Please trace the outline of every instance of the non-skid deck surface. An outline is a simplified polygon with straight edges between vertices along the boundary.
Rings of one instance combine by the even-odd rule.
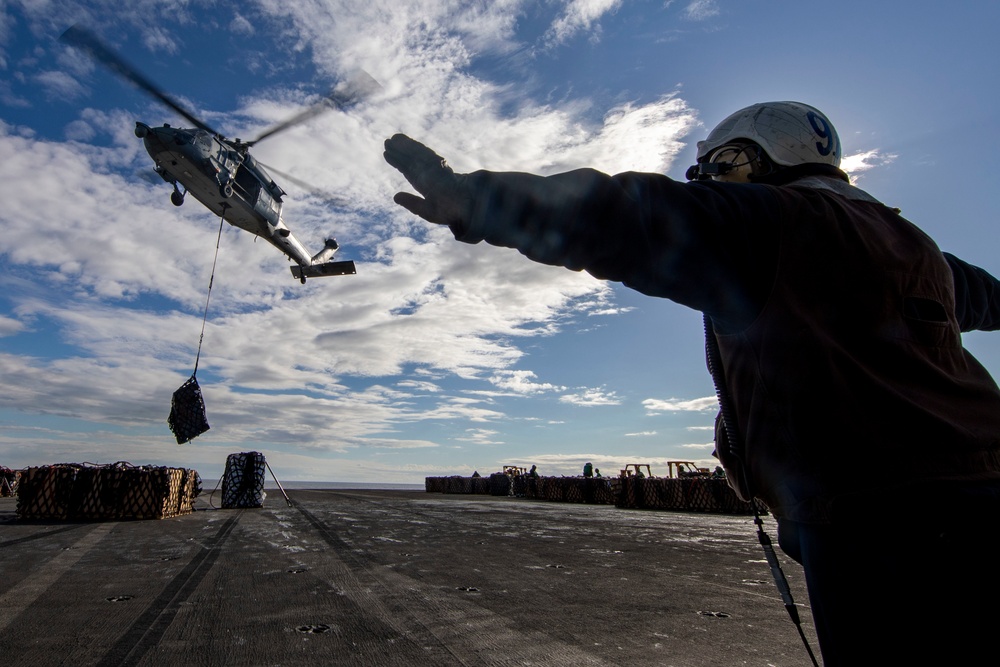
[[[775,589],[755,536],[751,518],[633,510],[486,496],[458,496],[399,491],[298,491],[290,491],[293,507],[271,493],[263,509],[213,510],[202,495],[193,514],[164,520],[76,523],[15,521],[16,499],[0,498],[0,655],[8,665],[566,665],[785,666],[808,664],[808,657]],[[807,633],[818,653],[800,567],[783,558]]]

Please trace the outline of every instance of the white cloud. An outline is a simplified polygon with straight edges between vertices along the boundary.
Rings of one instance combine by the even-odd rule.
[[[568,403],[573,405],[589,407],[600,406],[609,406],[620,405],[622,401],[614,391],[607,391],[603,387],[599,388],[584,388],[582,392],[568,394],[561,396],[559,400],[564,403]]]
[[[149,51],[165,53],[169,55],[176,55],[180,49],[180,45],[173,35],[164,28],[153,25],[154,26],[148,26],[143,35],[143,40],[144,44]]]
[[[229,24],[229,29],[243,36],[252,36],[255,32],[253,24],[244,16],[238,13],[237,13]]]
[[[0,316],[0,337],[13,335],[24,330],[25,326],[21,321],[1,315]]]
[[[567,0],[562,11],[547,31],[544,41],[551,47],[565,42],[580,32],[590,30],[603,16],[616,10],[621,6],[623,0]]]
[[[533,381],[537,377],[534,372],[526,370],[502,370],[494,374],[489,380],[498,387],[520,395],[525,395],[556,391],[562,391],[566,388],[546,383],[541,383]]]
[[[640,432],[627,433],[623,434],[627,437],[648,437],[657,435],[657,431],[644,431]]]
[[[716,0],[693,0],[684,8],[683,16],[687,19],[695,21],[700,21],[715,17],[721,13]]]
[[[46,94],[50,99],[71,100],[83,97],[87,90],[75,79],[65,72],[57,71],[45,71],[35,75],[34,80],[39,86],[45,90]]]
[[[259,2],[253,14],[219,15],[219,24],[263,33],[269,17],[282,24],[292,48],[314,54],[316,69],[333,81],[360,67],[380,82],[382,89],[348,113],[331,112],[252,149],[258,158],[349,201],[341,209],[289,186],[283,216],[307,248],[332,234],[343,244],[339,257],[357,260],[358,275],[296,283],[279,252],[242,231],[224,226],[199,370],[212,429],[196,441],[203,451],[223,450],[229,444],[281,447],[287,457],[347,456],[359,449],[433,452],[442,447],[432,438],[403,435],[406,424],[422,423],[470,424],[461,441],[495,445],[494,423],[510,418],[496,401],[501,394],[525,396],[567,391],[565,387],[538,377],[523,349],[526,341],[551,336],[591,315],[622,313],[609,287],[585,274],[532,263],[513,251],[456,243],[448,230],[425,224],[391,203],[391,194],[407,185],[380,157],[383,138],[401,129],[428,143],[460,170],[491,168],[551,173],[589,165],[608,171],[667,169],[698,118],[676,93],[647,103],[622,103],[595,120],[588,99],[548,105],[471,74],[467,66],[475,56],[514,54],[521,2],[484,3],[374,0],[365,4]],[[0,355],[1,372],[23,380],[0,388],[0,401],[7,409],[58,416],[84,430],[100,423],[107,443],[86,445],[113,460],[117,451],[170,457],[172,440],[165,423],[171,394],[192,371],[219,222],[191,197],[180,209],[168,204],[169,186],[160,180],[132,131],[133,113],[114,109],[84,110],[64,129],[74,144],[35,138],[31,129],[0,124],[0,179],[8,194],[0,216],[5,230],[0,281],[12,310],[0,316],[0,335],[17,336],[29,329],[57,343],[53,351]],[[240,100],[237,110],[195,110],[231,136],[251,137],[312,101],[301,89],[270,88]],[[139,25],[140,9],[155,17],[172,10],[183,24],[200,5],[142,3],[117,17],[114,26],[134,25],[143,47],[169,54],[181,35]],[[565,26],[589,31],[619,2],[567,4]],[[564,405],[607,406],[623,403],[614,390],[602,387],[576,389],[559,399]],[[31,437],[71,461],[73,428]],[[66,97],[85,93],[69,74],[57,72],[43,80]],[[65,71],[84,76],[92,66],[79,58]],[[54,3],[70,16],[73,4]]]
[[[454,438],[460,442],[468,442],[477,445],[494,445],[503,444],[503,441],[494,439],[498,432],[494,430],[486,429],[467,429],[464,436]]]
[[[66,126],[65,133],[66,138],[72,141],[86,142],[93,139],[96,135],[94,128],[87,122],[78,119],[71,122]]]
[[[397,450],[398,449],[412,449],[435,448],[439,447],[439,444],[432,442],[420,440],[405,440],[385,438],[377,438],[371,437],[365,439],[365,446],[369,448]]]
[[[655,399],[644,399],[643,404],[649,414],[664,412],[697,412],[718,409],[718,401],[716,397],[712,396],[689,400],[667,399],[669,400]]]
[[[396,386],[417,392],[426,393],[440,393],[442,390],[438,384],[430,382],[413,380],[405,380],[396,383]]]

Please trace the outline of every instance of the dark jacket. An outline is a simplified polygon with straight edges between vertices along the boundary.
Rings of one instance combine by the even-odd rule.
[[[578,269],[702,311],[710,317],[721,352],[723,387],[733,406],[733,435],[754,492],[777,516],[803,521],[828,521],[833,501],[843,497],[877,498],[902,492],[901,487],[977,479],[1000,479],[1000,391],[984,368],[961,345],[960,330],[1000,327],[995,280],[988,273],[940,252],[931,239],[909,222],[862,191],[834,179],[812,177],[783,186],[705,182],[680,183],[660,175],[631,173],[609,176],[589,169],[548,177],[511,173],[476,172],[466,177],[477,194],[469,224],[453,230],[459,240],[513,247],[536,261]],[[722,450],[722,461],[729,469],[738,462]],[[858,474],[870,465],[872,474]]]

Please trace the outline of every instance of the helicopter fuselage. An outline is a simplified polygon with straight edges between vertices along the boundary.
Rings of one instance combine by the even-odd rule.
[[[179,207],[186,193],[190,193],[211,211],[231,224],[268,241],[300,266],[309,266],[315,261],[282,221],[281,215],[283,191],[249,153],[246,147],[201,129],[174,128],[168,125],[153,127],[137,122],[134,134],[143,140],[146,149],[155,164],[155,170],[165,181],[175,186],[170,200]],[[180,192],[178,185],[186,191]]]
[[[60,41],[89,55],[123,78],[128,80],[194,125],[195,129],[174,128],[167,124],[155,128],[137,121],[133,133],[143,140],[145,148],[155,163],[155,172],[174,187],[170,199],[174,205],[181,206],[188,191],[212,212],[237,227],[265,239],[292,260],[291,273],[303,283],[310,277],[354,274],[357,270],[352,260],[332,261],[340,245],[332,238],[326,239],[320,252],[311,256],[285,225],[281,217],[283,191],[249,152],[250,147],[263,139],[301,123],[334,106],[343,107],[344,100],[332,93],[318,104],[267,130],[248,142],[228,139],[201,121],[108,47],[92,31],[74,24],[61,35]]]

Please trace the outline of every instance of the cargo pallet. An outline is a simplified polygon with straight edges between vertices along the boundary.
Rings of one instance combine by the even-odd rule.
[[[123,462],[106,465],[78,464],[59,464],[26,468],[20,472],[17,487],[17,519],[22,520],[94,520],[161,519],[192,513],[194,500],[201,491],[201,479],[196,470],[153,466],[136,466]]]
[[[724,478],[701,475],[681,477],[658,477],[633,475],[601,478],[576,476],[550,477],[496,473],[486,477],[470,477],[454,476],[425,478],[425,491],[433,493],[472,494],[520,497],[547,501],[614,505],[620,508],[628,508],[733,514],[753,514],[752,506],[737,496]]]

